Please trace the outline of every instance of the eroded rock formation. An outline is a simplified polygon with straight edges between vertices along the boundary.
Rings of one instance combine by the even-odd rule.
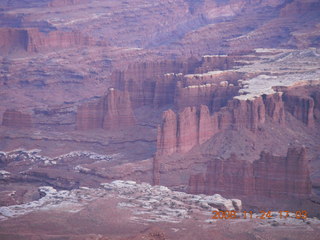
[[[179,79],[179,75],[175,77],[170,75],[162,76],[167,73],[187,73],[196,66],[195,59],[189,59],[189,61],[174,61],[170,60],[166,61],[147,62],[130,64],[126,70],[113,71],[112,76],[112,82],[114,87],[123,91],[128,91],[130,94],[133,107],[136,107],[144,105],[152,105],[154,102],[156,105],[163,104],[172,101],[172,95],[174,92],[174,88],[168,89],[175,85],[177,80]]]
[[[5,53],[9,53],[22,51],[33,52],[37,52],[50,49],[63,48],[73,47],[93,44],[89,37],[84,36],[84,35],[77,31],[68,32],[60,31],[52,31],[48,33],[44,33],[35,28],[17,29],[19,28],[1,28],[0,31],[1,35],[0,40],[0,48],[1,52]]]
[[[275,94],[266,95],[250,100],[246,100],[234,99],[229,101],[225,107],[220,107],[220,111],[216,112],[211,115],[206,104],[199,108],[191,107],[187,107],[181,112],[177,114],[169,110],[170,114],[164,113],[163,118],[163,123],[159,128],[158,145],[158,155],[167,155],[176,152],[187,152],[195,146],[203,143],[212,137],[217,133],[224,130],[231,129],[235,130],[240,129],[247,129],[254,132],[268,120],[278,124],[285,124],[285,106],[291,114],[312,128],[315,116],[314,111],[314,99],[310,97],[306,100],[300,97],[290,97],[281,93],[273,93]],[[172,121],[168,119],[177,119],[177,121]],[[167,137],[172,140],[166,142]],[[168,126],[172,124],[175,126]],[[169,151],[164,149],[170,149]]]
[[[174,152],[174,148],[178,152],[186,152],[188,151],[198,144],[206,141],[219,131],[227,129],[233,129],[246,128],[255,131],[258,127],[258,125],[264,123],[265,119],[265,106],[261,97],[252,101],[244,101],[235,99],[229,102],[227,107],[222,108],[220,112],[214,113],[211,117],[207,106],[203,104],[200,108],[192,107],[187,107],[177,116],[171,109],[169,115],[168,112],[164,113],[163,122],[159,129],[160,136],[158,136],[158,155],[165,155],[169,153],[164,149],[170,149],[170,153]],[[172,139],[169,143],[164,141],[168,138]],[[177,118],[177,121],[168,120]],[[175,126],[169,126],[169,124],[173,124]]]
[[[223,193],[228,193],[240,196],[255,196],[275,198],[282,198],[291,197],[304,198],[308,197],[311,192],[311,184],[309,174],[307,157],[305,148],[289,148],[286,156],[274,156],[270,153],[262,152],[259,159],[252,163],[247,161],[238,161],[234,155],[228,159],[216,159],[209,161],[207,168],[206,174],[191,176],[189,182],[189,191],[195,193],[202,193],[211,194],[216,192]]]
[[[48,3],[49,7],[62,7],[72,5],[86,3],[90,2],[87,0],[52,0],[49,4]]]
[[[120,127],[126,127],[135,124],[135,120],[131,106],[129,94],[128,92],[124,92],[111,88],[110,87],[106,96],[100,99],[91,101],[83,104],[79,107],[77,113],[76,128],[79,130],[85,130],[101,128],[108,129],[116,129]]]
[[[288,94],[285,94],[284,97],[286,110],[289,112],[299,120],[303,122],[305,124],[310,127],[314,125],[314,101],[312,97],[305,97]]]
[[[16,128],[25,128],[32,127],[32,120],[31,115],[27,113],[23,113],[19,111],[10,109],[7,109],[3,114],[2,125],[4,126]]]
[[[28,47],[28,34],[27,30],[21,30],[6,28],[1,28],[0,31],[0,49],[2,53],[8,53],[12,51],[27,51]]]

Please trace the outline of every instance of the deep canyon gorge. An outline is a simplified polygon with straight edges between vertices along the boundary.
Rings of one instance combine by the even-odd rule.
[[[315,239],[320,230],[320,4],[317,0],[167,0],[155,1],[137,0],[125,1],[83,0],[1,0],[0,6],[0,239],[151,239],[227,239]],[[213,210],[253,211],[257,215],[260,210],[281,211],[308,211],[308,219],[281,220],[274,215],[267,221],[256,218],[251,220],[211,220]]]

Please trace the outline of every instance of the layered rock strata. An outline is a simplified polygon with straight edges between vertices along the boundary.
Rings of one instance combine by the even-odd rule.
[[[223,81],[218,84],[214,84],[208,83],[200,85],[195,85],[183,87],[181,82],[177,83],[174,100],[175,105],[179,110],[183,110],[186,107],[190,106],[194,106],[207,105],[212,113],[218,110],[222,107],[226,106],[228,101],[238,94],[239,87],[232,84],[228,84],[228,81]]]
[[[175,85],[179,77],[176,78],[168,76],[162,76],[167,73],[187,73],[193,71],[193,69],[197,64],[195,59],[190,59],[187,61],[173,61],[173,60],[138,63],[130,64],[126,70],[117,70],[112,73],[112,82],[116,89],[129,92],[130,94],[133,107],[137,107],[145,105],[153,105],[154,102],[157,105],[171,101],[171,95],[173,94],[174,88],[173,88],[167,92],[168,89]]]
[[[292,115],[305,124],[310,127],[314,126],[314,111],[315,105],[314,100],[312,97],[306,96],[307,97],[301,96],[297,96],[289,93],[284,95],[285,104],[286,110],[292,114]]]
[[[239,196],[255,196],[275,198],[284,198],[288,197],[305,198],[311,194],[311,185],[308,167],[308,161],[306,157],[306,150],[303,148],[289,148],[286,156],[274,156],[267,152],[262,152],[259,159],[252,163],[247,161],[238,161],[234,155],[228,159],[215,159],[208,162],[206,174],[191,175],[189,182],[189,192],[196,193],[203,193],[210,194],[215,192],[227,194],[233,194]]]
[[[10,109],[7,109],[3,114],[2,125],[4,126],[16,128],[25,128],[32,127],[32,119],[31,115],[27,113],[23,113],[19,111]]]
[[[90,1],[88,0],[53,0],[47,4],[49,5],[47,6],[52,7],[61,7],[73,5],[87,3]]]
[[[88,102],[83,104],[78,108],[76,122],[76,128],[79,130],[85,130],[101,128],[106,129],[116,129],[120,127],[126,127],[135,124],[135,120],[133,112],[131,106],[130,97],[128,92],[124,92],[111,88],[110,88],[106,96],[100,99]]]
[[[264,123],[266,120],[266,115],[270,117],[272,121],[282,123],[285,121],[283,104],[280,92],[274,94],[257,98],[253,100],[242,100],[234,99],[228,102],[226,107],[221,108],[221,110],[211,115],[208,106],[202,105],[199,107],[187,107],[181,112],[177,114],[170,110],[166,111],[163,115],[163,121],[158,130],[157,155],[169,155],[175,152],[185,153],[192,149],[195,146],[203,143],[220,131],[228,129],[232,129],[234,130],[244,128],[248,129],[254,132],[258,129],[259,125]]]
[[[57,48],[66,48],[87,45],[95,45],[94,41],[77,31],[68,32],[62,31],[52,31],[48,33],[44,33],[35,28],[17,29],[19,28],[1,28],[0,31],[1,35],[0,40],[0,48],[1,52],[5,53],[9,53],[22,51],[33,52],[38,52],[46,50],[51,50]]]

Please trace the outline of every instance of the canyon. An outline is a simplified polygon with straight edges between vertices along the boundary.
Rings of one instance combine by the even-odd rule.
[[[77,0],[14,0],[0,2],[0,237],[6,239],[51,239],[55,236],[65,239],[209,239],[214,234],[220,239],[256,239],[272,232],[274,239],[300,239],[308,232],[310,239],[316,239],[320,224],[320,83],[319,16],[320,4],[315,0],[296,0],[238,1],[205,0],[151,1],[143,0],[121,1]],[[229,222],[210,221],[210,212],[216,209],[221,210],[252,211],[256,214],[266,208],[275,213],[280,210],[308,210],[308,220],[280,220],[273,216],[266,222],[255,219],[251,221],[231,220],[234,229],[227,226]],[[65,230],[61,230],[55,218],[71,219]],[[28,221],[35,221],[41,228],[28,230]],[[294,234],[285,229],[279,224],[295,230]],[[250,229],[251,233],[247,234],[242,229]]]

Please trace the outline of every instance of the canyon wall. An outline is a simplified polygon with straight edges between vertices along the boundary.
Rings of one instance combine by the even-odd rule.
[[[127,127],[135,124],[135,120],[131,105],[129,93],[109,88],[107,95],[97,100],[93,100],[89,102],[83,104],[79,107],[77,111],[76,124],[76,129],[81,130],[86,130],[102,128],[105,129],[117,129],[121,127]]]
[[[207,105],[212,113],[218,110],[222,107],[226,106],[228,101],[238,94],[239,87],[232,84],[229,85],[227,81],[222,81],[219,85],[209,83],[201,85],[195,85],[184,87],[182,86],[181,82],[177,83],[174,99],[175,106],[180,110],[182,110],[186,107],[190,106],[194,106]]]
[[[223,144],[218,142],[209,142],[210,144],[205,146],[206,152],[203,156],[197,154],[203,148],[197,148],[190,153],[200,157],[198,161],[195,156],[188,159],[185,154],[194,148],[206,142],[216,136],[224,134],[230,130],[241,131],[254,139],[259,130],[268,124],[282,128],[286,128],[288,124],[292,124],[295,117],[294,123],[311,129],[318,125],[320,100],[319,85],[304,84],[294,87],[284,87],[280,92],[247,99],[243,96],[236,97],[229,101],[226,106],[212,113],[207,105],[185,107],[182,111],[176,113],[170,109],[163,114],[163,123],[158,127],[157,152],[154,158],[154,184],[161,183],[161,172],[166,176],[173,169],[177,170],[178,178],[171,178],[173,182],[178,180],[177,185],[186,183],[184,176],[189,176],[187,192],[198,194],[210,194],[219,193],[227,195],[253,197],[267,197],[272,199],[287,198],[307,198],[311,193],[311,184],[306,147],[289,147],[286,156],[277,156],[265,151],[261,151],[259,159],[245,159],[246,155],[237,156],[234,152],[229,158],[218,157],[215,152],[209,150],[211,144]],[[182,164],[194,164],[194,172],[187,170],[183,170]],[[179,171],[183,172],[184,180],[179,178]],[[241,138],[241,140],[247,141],[247,137]],[[204,166],[206,170],[201,170],[200,166]]]
[[[158,128],[157,155],[169,155],[175,152],[187,152],[195,146],[203,143],[220,131],[228,129],[238,129],[245,128],[254,132],[258,129],[259,125],[264,123],[266,119],[266,115],[271,118],[271,120],[282,124],[285,120],[281,93],[276,93],[274,94],[257,98],[253,100],[242,100],[234,99],[229,101],[226,107],[222,107],[219,111],[211,115],[207,105],[202,105],[199,107],[187,107],[181,112],[177,114],[170,110],[166,111],[163,115],[163,122]],[[170,139],[170,141],[166,141],[166,139]]]
[[[306,96],[299,96],[288,93],[284,95],[285,106],[287,111],[291,113],[292,115],[305,124],[310,127],[314,126],[314,100],[312,97]]]
[[[222,100],[218,95],[224,95],[233,96],[237,93],[238,87],[232,88],[237,84],[237,80],[241,78],[242,74],[232,71],[214,71],[202,74],[209,69],[219,70],[223,70],[234,65],[233,60],[235,56],[221,56],[207,56],[200,60],[192,57],[185,60],[173,60],[149,62],[138,62],[130,65],[124,70],[117,70],[113,72],[111,77],[112,81],[112,86],[122,91],[128,91],[130,94],[133,108],[145,105],[152,105],[156,107],[160,107],[169,104],[176,104],[181,110],[185,106],[199,106],[203,104],[209,105],[212,100],[212,95],[215,94],[217,98],[220,98],[221,104],[216,103],[218,106],[226,104],[226,100]],[[221,82],[228,81],[227,85],[231,89],[217,89],[214,85],[220,86]],[[200,73],[198,74],[188,74],[192,72]]]
[[[103,124],[104,108],[104,98],[97,100],[93,100],[86,103],[84,103],[78,107],[76,121],[76,129],[81,130],[88,130],[93,129],[102,128]]]
[[[47,4],[49,5],[47,6],[52,7],[61,7],[73,5],[87,3],[90,1],[88,0],[53,0]]]
[[[176,73],[166,73],[156,81],[154,97],[153,104],[155,107],[159,107],[170,104],[174,103],[178,86],[178,83],[182,81],[184,77],[182,73],[174,74]]]
[[[320,96],[319,92],[320,90],[320,86],[316,84],[308,84],[300,86],[295,86],[290,88],[284,89],[283,99],[285,110],[291,114],[300,121],[309,127],[314,127],[316,121],[319,121],[320,100]]]
[[[195,73],[205,73],[210,71],[219,70],[223,70],[232,69],[232,68],[235,64],[235,58],[232,57],[227,55],[205,55],[207,56],[203,56],[201,60],[201,66],[195,69]]]
[[[124,91],[128,91],[130,94],[133,107],[136,107],[146,105],[151,105],[154,103],[159,104],[163,101],[168,103],[167,96],[170,100],[171,89],[168,93],[166,90],[168,90],[168,85],[173,86],[176,79],[163,76],[164,74],[169,73],[186,73],[192,70],[193,66],[196,65],[193,59],[187,61],[175,61],[171,60],[156,62],[148,62],[140,63],[140,62],[129,65],[126,70],[117,70],[112,73],[112,83],[114,87],[120,90]]]
[[[90,38],[83,35],[79,32],[75,31],[70,32],[58,31],[52,31],[48,33],[41,32],[35,28],[17,29],[19,28],[0,28],[0,51],[6,54],[14,52],[24,51],[31,52],[37,52],[45,50],[50,50],[58,48],[66,48],[87,45],[95,45],[95,42]]]
[[[181,106],[197,106],[195,107],[186,107],[178,113],[171,112],[163,115],[163,122],[159,127],[158,134],[157,155],[169,155],[175,152],[187,152],[195,146],[204,142],[209,139],[222,130],[231,129],[235,130],[244,128],[254,132],[266,121],[270,121],[281,125],[285,125],[285,115],[288,113],[309,127],[315,127],[315,119],[319,119],[319,95],[316,90],[312,91],[312,87],[302,90],[305,91],[302,95],[296,95],[292,94],[296,89],[288,88],[284,93],[280,92],[251,99],[243,100],[236,98],[230,100],[226,103],[219,100],[227,101],[228,97],[232,98],[236,93],[238,88],[233,86],[229,87],[208,86],[202,88],[198,86],[193,88],[186,88],[182,91],[187,94],[181,96]],[[169,137],[176,140],[165,141]],[[210,89],[216,89],[218,94],[213,91]],[[168,126],[168,124],[174,124],[175,126]],[[173,122],[169,119],[177,119]],[[177,105],[179,108],[179,101]]]
[[[89,37],[83,36],[80,32],[74,31],[72,32],[54,31],[47,33],[42,33],[35,29],[30,29],[32,30],[28,30],[28,46],[27,51],[32,52],[37,52],[48,49],[62,48],[66,48],[85,45],[90,45],[90,41]]]
[[[215,159],[208,162],[206,174],[198,174],[190,176],[188,192],[200,194],[200,193],[211,194],[217,193],[226,194],[231,194],[239,196],[254,196],[274,198],[284,198],[291,197],[304,198],[308,197],[311,192],[311,185],[308,167],[308,161],[306,158],[306,150],[303,148],[289,148],[286,156],[274,156],[270,153],[262,152],[259,159],[252,163],[247,161],[238,161],[234,155],[228,159]]]
[[[26,30],[22,30],[7,28],[0,28],[0,49],[1,53],[8,53],[18,51],[27,51],[28,47],[28,31]]]
[[[32,127],[32,119],[31,115],[27,113],[23,113],[19,111],[15,110],[8,109],[3,113],[2,124],[4,126],[16,128],[25,128]]]

